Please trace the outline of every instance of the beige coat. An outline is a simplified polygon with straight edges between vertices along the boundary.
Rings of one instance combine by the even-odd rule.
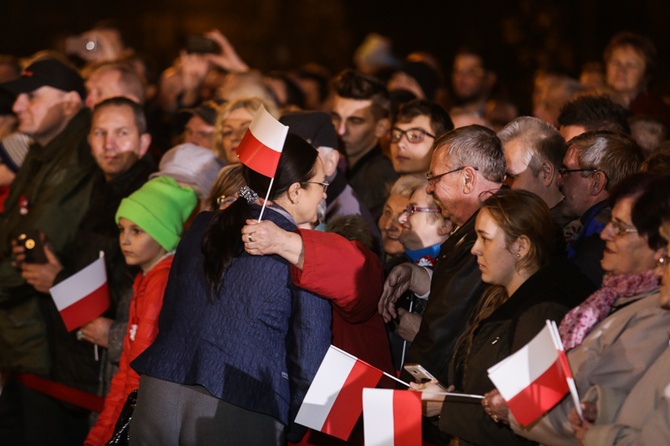
[[[669,340],[670,312],[661,308],[658,302],[658,292],[619,300],[614,304],[620,308],[594,328],[581,345],[568,352],[568,358],[580,397],[584,396],[588,389],[596,385],[604,386],[627,393],[635,386],[650,366],[667,348]],[[521,427],[512,419],[512,428],[518,434],[548,446],[578,445],[567,418],[574,405],[569,395],[537,422],[528,428]]]
[[[598,407],[598,417],[594,425],[587,432],[585,439],[585,446],[616,445],[620,446],[647,445],[670,445],[670,348],[666,347],[662,354],[646,372],[629,393],[611,387],[601,386],[595,386],[589,390],[583,400],[596,403]]]

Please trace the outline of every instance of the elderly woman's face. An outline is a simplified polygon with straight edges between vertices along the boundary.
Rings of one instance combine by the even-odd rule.
[[[609,87],[613,89],[616,93],[634,95],[642,88],[645,79],[646,62],[643,55],[637,50],[631,46],[621,46],[613,50],[609,59],[606,65],[606,81]]]
[[[602,231],[601,237],[606,243],[601,265],[606,272],[617,274],[637,274],[655,268],[657,253],[648,246],[646,239],[638,234],[636,229],[632,222],[631,212],[636,199],[629,197],[624,197],[617,201],[612,211],[612,216],[611,220]]]

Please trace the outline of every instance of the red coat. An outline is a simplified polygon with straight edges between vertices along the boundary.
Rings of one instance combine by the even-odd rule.
[[[145,275],[141,273],[137,275],[133,287],[133,295],[130,305],[128,327],[124,340],[123,350],[120,360],[119,370],[112,380],[110,390],[105,399],[103,411],[98,418],[96,423],[89,433],[84,444],[88,446],[104,446],[114,433],[114,428],[129,393],[139,387],[139,375],[128,365],[153,342],[158,333],[158,320],[163,301],[163,296],[167,283],[173,256],[169,255],[158,263]]]
[[[337,234],[312,230],[299,230],[304,246],[304,263],[302,271],[295,267],[291,266],[291,275],[295,285],[331,300],[333,311],[332,325],[333,345],[390,374],[394,373],[389,340],[384,323],[377,310],[377,305],[382,292],[384,279],[382,267],[378,257],[359,242],[349,240]],[[363,443],[362,430],[359,423],[346,443],[328,435],[310,431],[298,445],[337,445],[344,444],[359,445]],[[385,377],[381,381],[381,387],[395,388],[395,381]]]
[[[381,264],[377,256],[357,241],[351,241],[337,234],[310,230],[299,230],[304,246],[304,263],[302,271],[292,266],[291,271],[294,284],[332,301],[333,313],[332,329],[334,345],[384,371],[394,374],[388,337],[383,320],[376,309],[382,291],[384,278]]]

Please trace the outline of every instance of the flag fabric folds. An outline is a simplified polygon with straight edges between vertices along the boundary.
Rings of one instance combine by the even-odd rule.
[[[110,304],[104,258],[101,252],[101,257],[80,271],[50,289],[50,293],[68,331],[72,331],[101,315],[108,309]]]
[[[322,362],[298,412],[295,421],[309,428],[334,436],[343,440],[347,440],[362,412],[363,398],[363,389],[367,387],[376,387],[382,376],[382,371],[331,345]]]
[[[365,388],[363,392],[364,437],[366,446],[389,446],[422,445],[422,416],[421,393],[404,390],[378,389]]]
[[[241,163],[253,170],[265,176],[273,178],[275,175],[279,160],[288,131],[288,126],[283,125],[277,120],[261,105],[250,125],[247,131],[244,135],[236,151]]]
[[[569,391],[573,393],[573,397],[578,399],[568,362],[559,337],[555,322],[547,320],[547,325],[525,346],[510,356],[488,369],[489,377],[505,400],[516,421],[523,426],[531,424],[560,401]]]

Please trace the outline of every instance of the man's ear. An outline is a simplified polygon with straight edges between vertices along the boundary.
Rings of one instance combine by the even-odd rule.
[[[556,170],[550,162],[546,161],[542,163],[539,174],[540,174],[540,179],[542,183],[545,187],[549,187],[556,179]]]
[[[324,168],[326,177],[329,178],[334,174],[337,168],[339,161],[340,155],[338,151],[330,148],[324,149],[319,149],[319,153],[322,160],[324,164]]]
[[[377,138],[381,137],[389,131],[390,127],[390,120],[387,118],[380,118],[376,123],[375,134]]]
[[[81,109],[83,104],[81,96],[75,91],[70,91],[65,94],[63,102],[64,106],[64,110],[67,116],[74,116]]]
[[[601,171],[596,171],[592,176],[591,191],[591,195],[595,196],[606,190],[607,180],[605,173]]]
[[[140,135],[140,145],[139,156],[140,158],[144,156],[147,152],[150,146],[152,139],[150,134],[149,133],[145,133]]]
[[[464,184],[463,185],[463,191],[466,195],[470,193],[476,189],[476,183],[477,177],[476,172],[471,166],[466,166],[463,170],[463,174],[462,176]]]

